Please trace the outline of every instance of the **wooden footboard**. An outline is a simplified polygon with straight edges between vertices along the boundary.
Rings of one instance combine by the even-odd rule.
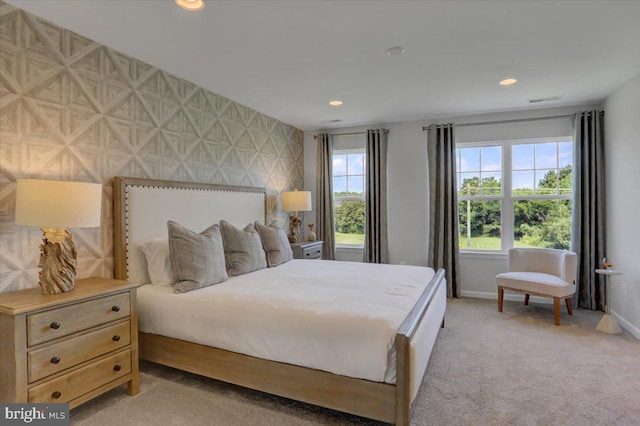
[[[140,358],[223,381],[312,404],[399,425],[408,425],[411,413],[411,341],[421,327],[439,330],[442,319],[424,325],[423,320],[429,308],[439,304],[441,309],[447,300],[438,300],[437,295],[446,294],[438,289],[446,285],[442,268],[435,275],[399,329],[395,339],[397,355],[397,376],[396,385],[352,378],[312,369],[263,359],[175,339],[141,332],[139,336]],[[431,347],[420,349],[430,351]]]
[[[423,320],[430,307],[439,303],[446,303],[446,285],[444,269],[439,269],[411,311],[401,325],[395,337],[396,355],[396,390],[395,425],[410,425],[412,396],[411,389],[411,343],[419,329],[425,327],[437,330],[443,324],[444,316],[437,318],[437,322],[429,324],[423,324]],[[445,296],[444,300],[437,300],[438,293]],[[417,372],[422,376],[425,370]],[[431,348],[424,348],[424,350],[431,350]]]
[[[308,368],[270,361],[184,341],[146,333],[139,333],[140,358],[223,381],[317,405],[399,425],[408,425],[411,415],[411,405],[425,371],[433,344],[443,320],[446,303],[446,286],[443,270],[439,270],[430,281],[417,302],[399,328],[395,338],[396,352],[396,385],[346,377]],[[115,278],[140,283],[148,282],[146,260],[137,245],[152,238],[166,236],[166,222],[180,217],[183,225],[201,227],[203,223],[215,223],[221,219],[234,218],[240,225],[257,221],[266,222],[266,189],[195,183],[116,177],[114,183]]]
[[[395,385],[375,382],[343,376],[309,368],[267,360],[162,336],[144,333],[139,333],[140,357],[144,359],[226,382],[308,403],[383,421],[392,423],[394,419]]]

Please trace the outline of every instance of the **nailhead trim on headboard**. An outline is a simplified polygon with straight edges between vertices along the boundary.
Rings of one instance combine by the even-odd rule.
[[[144,179],[123,177],[115,177],[114,182],[114,242],[116,246],[116,253],[114,253],[116,278],[125,279],[130,276],[130,250],[129,241],[130,237],[129,208],[129,190],[132,188],[146,188],[176,190],[214,192],[224,192],[228,193],[233,192],[255,194],[260,194],[264,195],[264,204],[263,209],[264,215],[263,220],[266,224],[267,206],[267,192],[266,188],[210,184],[186,182]],[[124,261],[125,265],[126,277],[123,276],[121,265]],[[119,244],[124,243],[123,251],[121,253]],[[115,195],[120,194],[119,200]]]

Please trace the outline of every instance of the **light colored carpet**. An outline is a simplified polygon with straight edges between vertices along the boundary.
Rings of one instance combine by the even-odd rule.
[[[441,329],[427,372],[415,404],[411,425],[640,425],[640,342],[627,335],[608,335],[594,330],[602,313],[577,309],[571,318],[563,309],[560,328],[553,325],[552,305],[524,305],[506,301],[504,313],[498,313],[495,301],[475,299],[448,300],[445,329]],[[377,425],[381,423],[242,388],[158,365],[141,362],[141,393],[130,398],[120,387],[71,411],[71,424],[80,426],[119,425],[216,425]]]

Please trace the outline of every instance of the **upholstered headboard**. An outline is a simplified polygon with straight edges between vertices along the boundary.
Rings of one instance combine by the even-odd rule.
[[[223,219],[238,227],[242,227],[257,220],[266,223],[266,188],[258,188],[132,178],[116,177],[114,181],[114,232],[115,278],[138,283],[146,283],[150,281],[147,271],[145,258],[139,247],[140,243],[154,238],[167,237],[167,221],[172,220],[190,229],[199,232]]]

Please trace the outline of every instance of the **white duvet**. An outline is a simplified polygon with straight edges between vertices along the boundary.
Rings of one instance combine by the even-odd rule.
[[[346,376],[380,382],[395,383],[395,333],[435,273],[431,268],[400,265],[386,265],[317,260],[294,260],[282,265],[231,278],[222,283],[182,294],[174,294],[171,287],[144,285],[138,289],[138,315],[140,331],[198,343],[270,360],[308,367]]]

